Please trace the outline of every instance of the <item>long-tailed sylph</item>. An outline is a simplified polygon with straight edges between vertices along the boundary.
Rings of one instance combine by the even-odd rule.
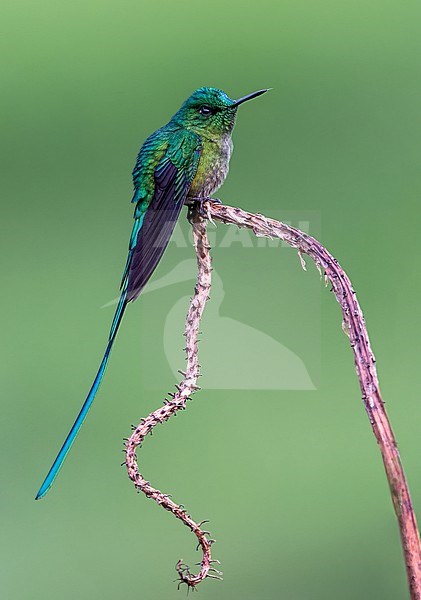
[[[35,498],[42,498],[53,483],[91,406],[104,374],[113,344],[127,304],[138,297],[157,266],[169,241],[183,204],[208,199],[223,183],[227,175],[233,146],[231,137],[239,105],[266,92],[266,88],[233,101],[222,90],[203,86],[191,95],[167,124],[153,133],[141,147],[133,172],[134,194],[132,201],[135,205],[133,230],[130,239],[128,256],[121,284],[121,294],[112,324],[105,353],[89,393],[63,445]]]

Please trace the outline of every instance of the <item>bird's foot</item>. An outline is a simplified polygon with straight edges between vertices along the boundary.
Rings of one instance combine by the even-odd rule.
[[[203,216],[207,216],[207,212],[204,208],[204,202],[211,202],[219,204],[222,204],[222,201],[218,198],[209,197],[209,196],[207,197],[190,197],[186,199],[185,204],[191,207],[196,206],[200,215]]]

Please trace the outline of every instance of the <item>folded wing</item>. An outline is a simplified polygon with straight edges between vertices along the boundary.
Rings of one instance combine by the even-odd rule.
[[[184,131],[174,133],[170,140],[166,151],[155,170],[154,175],[154,192],[151,200],[148,204],[142,199],[138,200],[135,215],[135,224],[130,245],[129,254],[123,285],[127,284],[127,292],[126,301],[131,301],[137,298],[157,266],[166,248],[196,172],[201,151],[200,138],[194,134]]]

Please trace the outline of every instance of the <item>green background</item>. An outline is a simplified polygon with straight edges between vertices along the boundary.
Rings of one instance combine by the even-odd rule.
[[[147,135],[164,123],[193,89],[202,85],[219,86],[235,98],[268,85],[275,90],[241,109],[234,139],[236,146],[229,179],[218,195],[226,202],[280,218],[294,210],[319,214],[319,236],[350,274],[363,308],[377,359],[382,391],[399,443],[416,508],[421,517],[419,355],[421,287],[418,276],[420,196],[421,7],[418,2],[362,1],[169,1],[4,1],[1,22],[1,304],[1,585],[5,599],[177,598],[174,564],[181,557],[192,565],[199,559],[192,536],[177,520],[133,489],[121,467],[121,443],[131,424],[157,407],[175,382],[165,358],[161,325],[169,306],[192,291],[191,280],[139,299],[127,312],[100,395],[53,489],[41,503],[32,500],[85,395],[103,350],[112,313],[99,307],[116,295],[131,226],[131,171],[138,148]],[[201,599],[395,599],[408,597],[398,533],[380,456],[361,402],[349,344],[341,329],[340,309],[313,269],[301,272],[295,251],[283,249],[265,270],[265,253],[215,250],[215,266],[226,283],[223,313],[283,339],[305,359],[316,381],[317,391],[202,390],[180,416],[159,429],[140,452],[141,469],[151,482],[184,504],[197,520],[208,518],[215,539],[214,556],[222,561],[224,582],[208,581],[200,586]],[[158,270],[161,276],[177,264],[181,254],[169,250]],[[154,382],[154,390],[141,378],[144,371]]]

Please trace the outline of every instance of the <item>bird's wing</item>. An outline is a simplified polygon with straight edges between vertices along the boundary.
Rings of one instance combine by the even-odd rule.
[[[145,184],[142,177],[142,169],[135,167],[134,173],[136,189],[133,200],[137,202],[135,213],[135,222],[130,242],[129,254],[122,286],[126,286],[127,292],[126,301],[131,301],[137,298],[158,264],[168,243],[196,172],[201,152],[201,145],[199,136],[185,130],[179,130],[171,133],[167,140],[165,150],[160,150],[162,155],[153,173],[153,190],[149,199],[144,197]]]

